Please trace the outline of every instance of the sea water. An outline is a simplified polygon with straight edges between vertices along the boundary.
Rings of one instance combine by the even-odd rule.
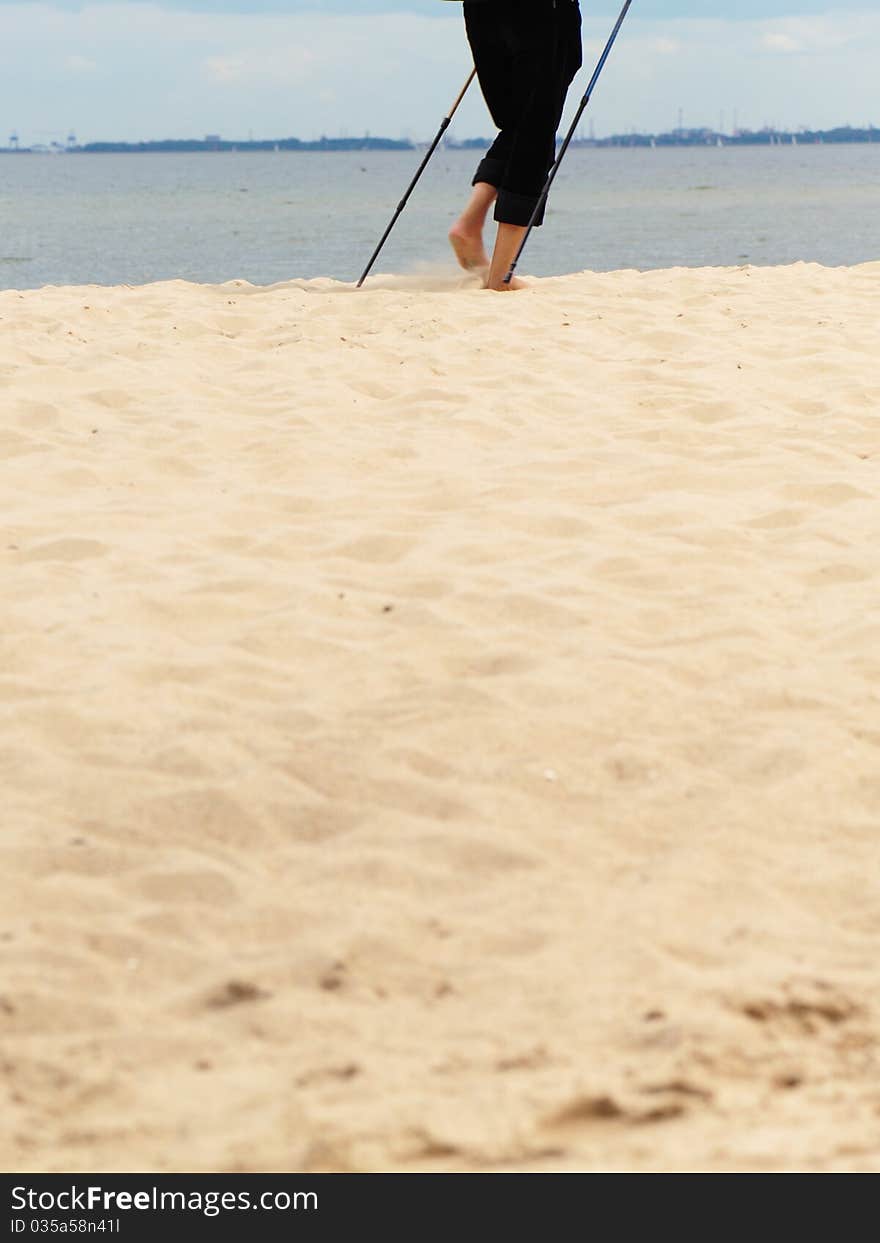
[[[31,288],[49,284],[137,284],[173,278],[212,283],[241,278],[257,284],[320,276],[356,280],[422,158],[421,151],[300,153],[281,151],[171,154],[21,154],[0,156],[0,288]],[[624,268],[788,263],[804,260],[842,266],[880,258],[880,143],[844,145],[614,149],[580,148],[570,150],[554,190],[545,227],[535,233],[519,270],[536,275]],[[445,233],[467,196],[480,151],[439,149],[378,262],[376,272],[413,272],[423,264],[451,263]]]

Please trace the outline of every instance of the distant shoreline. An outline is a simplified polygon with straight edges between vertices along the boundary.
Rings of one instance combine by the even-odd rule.
[[[228,141],[213,135],[201,140],[159,140],[133,143],[123,142],[95,142],[81,145],[56,143],[26,147],[13,146],[0,148],[0,154],[24,155],[33,154],[112,154],[274,152],[331,152],[415,151],[428,144],[380,137],[332,138],[309,141],[292,138],[269,140]],[[843,127],[825,131],[742,131],[732,135],[705,129],[673,131],[669,133],[613,135],[603,139],[577,138],[572,145],[581,148],[658,148],[677,147],[871,144],[880,142],[880,129],[871,126],[863,129]],[[480,137],[445,143],[447,150],[481,149],[491,144],[492,139]]]

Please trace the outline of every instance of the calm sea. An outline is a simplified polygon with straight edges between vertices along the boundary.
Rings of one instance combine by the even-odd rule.
[[[0,155],[0,288],[30,288],[48,284],[135,284],[177,277],[211,284],[240,277],[261,285],[298,277],[328,276],[347,281],[357,278],[422,157],[416,152],[323,154],[261,153],[138,155]],[[520,270],[544,276],[589,269],[787,263],[802,259],[841,266],[880,258],[880,144],[868,145],[570,151],[555,189],[547,226],[535,235]],[[377,271],[405,272],[449,258],[444,235],[467,191],[479,153],[441,150],[428,169],[377,266]]]

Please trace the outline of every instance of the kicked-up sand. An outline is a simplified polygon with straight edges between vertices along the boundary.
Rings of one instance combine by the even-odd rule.
[[[331,282],[44,289],[0,294],[2,900],[0,904],[0,1068],[4,1098],[0,1167],[15,1171],[867,1170],[880,1153],[880,263],[857,267],[623,272],[542,280],[513,298],[442,280],[376,279],[360,293]]]

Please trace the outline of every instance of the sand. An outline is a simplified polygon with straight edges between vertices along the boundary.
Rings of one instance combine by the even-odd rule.
[[[0,293],[0,376],[2,480],[0,1063],[5,1097],[0,1167],[9,1170],[871,1170],[880,1162],[880,484],[880,263],[857,267],[590,273],[536,282],[522,295],[490,295],[450,277],[378,279],[360,294],[333,282],[66,288]]]

